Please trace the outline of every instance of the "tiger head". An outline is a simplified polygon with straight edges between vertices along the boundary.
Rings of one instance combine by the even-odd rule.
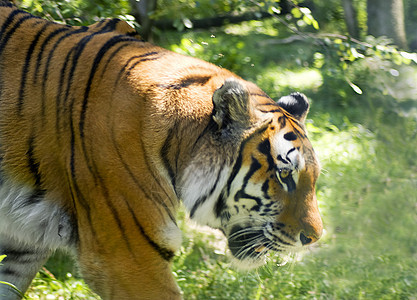
[[[265,261],[266,253],[272,250],[277,253],[286,253],[295,251],[318,240],[322,233],[322,223],[318,209],[315,193],[315,184],[320,171],[320,167],[312,147],[306,136],[303,124],[309,109],[309,102],[303,94],[296,93],[283,97],[276,103],[244,81],[235,79],[229,79],[213,93],[213,110],[206,128],[193,147],[191,162],[182,175],[182,182],[181,196],[190,213],[190,217],[198,222],[221,230],[227,238],[230,251],[238,266],[245,269],[261,266]]]

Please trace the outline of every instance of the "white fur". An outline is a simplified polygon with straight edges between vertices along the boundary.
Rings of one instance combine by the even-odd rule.
[[[182,232],[177,226],[177,225],[172,222],[169,222],[167,226],[162,230],[161,239],[161,240],[157,242],[163,247],[171,250],[174,252],[176,252],[180,250],[182,243]]]
[[[27,205],[23,205],[34,191],[27,187],[14,184],[9,181],[5,181],[0,187],[0,233],[14,238],[22,243],[29,245],[35,245],[40,248],[49,249],[55,249],[68,246],[71,236],[72,229],[68,215],[59,205],[45,199],[33,204]]]
[[[289,151],[295,147],[292,142],[285,139],[284,136],[286,132],[282,132],[281,134],[275,135],[272,141],[272,154],[275,160],[276,160],[276,164],[278,168],[287,168],[296,172],[292,172],[292,176],[295,183],[298,184],[298,172],[305,168],[305,162],[303,157],[300,152],[296,149],[288,154]],[[282,162],[277,160],[278,155],[280,155],[285,159],[292,161],[289,165]],[[285,184],[283,188],[286,188]],[[277,177],[280,178],[280,176]]]
[[[196,166],[192,163],[185,171],[182,182],[181,196],[184,204],[188,211],[192,209],[196,201],[201,197],[210,193],[211,190],[216,183],[216,181],[220,167],[218,166],[210,166],[210,170],[207,170],[201,166]],[[193,217],[194,220],[200,224],[210,226],[216,228],[220,227],[220,219],[215,217],[214,210],[214,206],[222,190],[226,183],[229,174],[230,168],[226,166],[222,166],[223,169],[220,172],[220,177],[217,183],[216,189],[214,191],[196,211]]]

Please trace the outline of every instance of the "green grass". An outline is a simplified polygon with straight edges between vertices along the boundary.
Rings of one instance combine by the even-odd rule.
[[[317,187],[317,194],[326,232],[318,244],[280,267],[282,260],[271,256],[268,266],[252,272],[238,272],[232,268],[224,251],[224,239],[212,232],[201,234],[200,230],[186,224],[184,217],[180,216],[180,225],[184,232],[184,244],[174,263],[173,271],[186,299],[403,299],[416,299],[417,291],[417,111],[416,77],[417,71],[415,66],[399,67],[385,62],[365,60],[351,65],[347,73],[352,81],[365,92],[361,95],[356,94],[343,77],[344,73],[331,68],[331,62],[323,69],[317,69],[317,48],[303,43],[276,46],[260,47],[259,42],[274,37],[280,29],[266,23],[241,24],[228,27],[227,34],[218,31],[163,35],[159,42],[176,51],[196,56],[231,69],[247,79],[254,81],[275,98],[296,90],[304,92],[312,99],[312,106],[307,125],[310,137],[321,161],[322,171]],[[97,299],[79,279],[74,277],[76,273],[71,264],[66,265],[64,256],[50,261],[47,267],[58,279],[43,271],[37,277],[28,293],[28,299]],[[392,68],[399,70],[399,76],[389,75]]]

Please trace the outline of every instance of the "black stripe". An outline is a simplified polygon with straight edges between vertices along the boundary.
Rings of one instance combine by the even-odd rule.
[[[45,67],[42,84],[41,95],[41,101],[43,101],[42,107],[44,107],[44,102],[46,98],[46,83],[48,82],[49,70],[50,65],[54,54],[60,43],[62,43],[65,39],[77,34],[86,32],[89,27],[81,27],[80,29],[73,31],[68,32],[59,38],[54,44],[49,52]],[[69,55],[72,54],[73,49],[71,49],[67,55],[66,59],[64,61],[64,68],[61,69],[60,75],[60,81],[57,87],[58,89],[57,98],[56,102],[60,104],[60,98],[62,93],[63,83],[63,79],[66,74],[65,70],[69,59]],[[57,105],[57,114],[56,118],[59,119],[58,112],[61,105]],[[58,31],[55,35],[59,33]],[[68,95],[65,96],[68,97]]]
[[[201,85],[201,86],[207,83],[212,77],[213,76],[210,75],[206,76],[199,76],[187,77],[180,80],[180,82],[172,84],[158,84],[157,86],[161,88],[178,90],[184,88],[186,88],[192,85]]]
[[[1,253],[6,255],[4,262],[11,263],[16,263],[21,264],[36,261],[39,259],[39,253],[33,251],[23,250],[12,250],[0,248]],[[1,271],[1,266],[0,269]]]
[[[106,74],[106,70],[107,70],[109,64],[116,55],[124,48],[129,46],[129,44],[127,43],[120,46],[114,51],[109,56],[109,57],[106,62],[100,76],[102,80],[104,76]]]
[[[234,197],[234,201],[237,202],[242,198],[254,200],[257,202],[257,209],[253,208],[252,210],[257,210],[262,203],[261,198],[250,195],[245,192],[246,187],[250,179],[254,174],[257,170],[259,170],[262,166],[257,159],[252,156],[252,162],[248,171],[243,180],[243,183],[240,190],[236,193]]]
[[[303,130],[300,126],[299,122],[293,119],[290,119],[290,121],[292,125],[292,129],[295,134],[301,139],[306,139],[307,137],[306,133]],[[301,132],[299,129],[299,127],[302,130]]]
[[[261,112],[266,113],[271,113],[282,112],[282,111],[279,107],[278,109],[269,110],[257,109]]]
[[[67,56],[72,52],[73,52],[72,63],[69,72],[66,85],[64,103],[66,103],[71,89],[71,85],[73,82],[73,78],[76,68],[78,64],[78,61],[83,51],[88,43],[97,33],[93,33],[84,37],[72,48],[70,52]],[[69,106],[69,113],[68,115],[70,119],[71,143],[71,164],[75,163],[75,126],[73,118],[73,113],[74,109],[75,99],[71,99]],[[59,113],[61,106],[57,104],[57,120],[61,119]],[[90,173],[94,174],[91,166],[87,162],[87,166],[90,172]],[[93,176],[93,177],[97,185],[97,178]],[[73,177],[75,182],[76,178]]]
[[[74,74],[80,57],[87,45],[95,35],[100,34],[113,27],[114,22],[108,22],[100,32],[94,33],[83,38],[81,40],[72,50],[72,60],[67,78],[67,82],[64,94],[65,94],[64,102],[67,101]],[[132,251],[129,241],[126,235],[126,231],[121,221],[119,214],[110,199],[108,191],[104,184],[103,180],[97,171],[97,168],[94,162],[85,161],[87,162],[87,166],[97,185],[101,186],[103,194],[106,204],[109,208],[118,226],[130,252]],[[80,193],[75,172],[75,130],[73,118],[75,99],[71,99],[69,106],[70,112],[69,111],[70,120],[71,142],[71,156],[70,160],[71,170],[71,177],[74,185]],[[89,90],[89,85],[91,85],[92,80],[99,62],[104,54],[100,53],[95,59],[95,64],[90,74],[90,78],[85,94],[88,98]],[[124,37],[123,40],[127,40],[131,41],[133,39]],[[79,124],[80,129],[83,129],[83,124],[81,121],[81,125]],[[85,113],[86,105],[83,106]],[[82,135],[81,137],[82,142],[84,141]],[[85,147],[84,149],[84,155],[86,154]],[[108,49],[102,48],[106,51]]]
[[[56,102],[55,126],[56,130],[56,137],[60,140],[61,133],[60,132],[60,123],[65,121],[65,118],[61,116],[61,112],[64,108],[64,106],[62,102],[66,103],[69,96],[69,90],[66,90],[66,94],[65,92],[64,96],[62,91],[64,86],[64,84],[65,78],[67,74],[67,69],[71,59],[71,55],[73,55],[73,50],[75,49],[71,49],[67,54],[67,55],[64,60],[64,63],[61,69],[60,74],[59,82],[57,86],[57,94],[55,102]],[[62,100],[63,95],[64,97]]]
[[[290,161],[288,161],[285,159],[279,154],[277,157],[277,160],[283,162],[285,164],[290,164]]]
[[[80,190],[77,183],[74,180],[71,175],[66,172],[66,175],[68,180],[70,193],[73,204],[73,213],[78,216],[76,201],[77,199],[78,201],[85,211],[87,215],[87,221],[89,224],[88,228],[92,231],[92,236],[96,241],[98,243],[97,239],[97,235],[93,226],[91,214],[91,210],[88,202],[86,201],[84,196]],[[74,241],[78,238],[78,223],[74,222],[73,225],[73,233],[70,239]],[[84,227],[83,230],[87,230]],[[73,218],[76,219],[76,217]]]
[[[269,189],[269,179],[266,179],[266,180],[262,185],[261,189],[264,195],[264,198],[269,199],[270,199],[270,197],[268,193]]]
[[[291,148],[287,153],[286,155],[287,161],[288,159],[291,163],[292,162],[290,158],[289,159],[288,155],[296,150],[296,148],[295,147]]]
[[[40,189],[36,189],[32,194],[23,201],[18,202],[21,203],[15,208],[21,208],[32,205],[35,205],[43,201],[46,193],[46,190]]]
[[[116,153],[122,165],[133,181],[140,191],[144,194],[147,199],[152,200],[156,200],[158,204],[162,206],[164,208],[171,220],[175,222],[175,218],[172,214],[172,213],[163,201],[154,195],[151,197],[144,189],[134,174],[131,168],[126,162],[122,156],[121,153],[119,146],[118,148],[118,143],[117,143],[114,131],[113,131],[111,136],[113,144],[115,148]],[[157,182],[159,181],[155,179],[156,183]],[[162,212],[161,215],[162,217]]]
[[[65,102],[68,97],[71,87],[75,70],[78,64],[79,59],[87,45],[95,36],[105,33],[114,28],[114,24],[119,22],[121,20],[113,19],[104,26],[102,30],[89,35],[82,38],[76,45],[73,49],[74,53],[73,55],[72,64],[68,75],[66,87],[65,92]],[[95,60],[96,65],[93,65],[87,85],[85,92],[83,101],[82,105],[83,105],[79,123],[79,129],[83,130],[85,113],[87,107],[87,103],[89,92],[94,75],[98,64],[102,56],[98,55]],[[75,99],[71,99],[70,110],[69,115],[71,119],[71,127],[73,124],[73,110]],[[137,40],[124,36],[117,36],[116,43],[121,40],[126,41],[137,41]],[[95,173],[88,159],[87,160],[87,166],[91,174]],[[84,132],[82,131],[80,133],[82,144],[84,141],[83,136]],[[84,156],[86,152],[85,149],[85,145],[83,144]],[[108,50],[103,47],[104,53]],[[113,41],[108,44],[115,43]],[[70,130],[74,131],[73,127]],[[94,177],[95,181],[96,179],[95,175]]]
[[[147,61],[154,60],[158,59],[160,57],[154,58],[147,58],[147,56],[159,53],[157,52],[151,52],[140,55],[138,55],[130,57],[124,65],[119,72],[114,85],[116,87],[121,79],[122,77],[122,76],[126,70],[128,65],[134,60],[139,58],[139,60],[135,62],[135,66],[141,62]],[[132,67],[129,67],[128,71],[132,71]]]
[[[130,241],[126,233],[126,229],[122,222],[122,220],[117,210],[115,205],[110,198],[108,190],[102,178],[102,177],[97,174],[96,175],[98,180],[100,184],[107,207],[109,208],[114,219],[115,220],[120,231],[123,239],[130,253],[134,254]],[[94,169],[96,169],[96,167],[94,164]]]
[[[292,244],[285,241],[281,239],[281,238],[274,234],[272,234],[274,237],[274,243],[277,243],[289,246],[292,246]],[[290,237],[287,233],[285,236],[287,236],[287,234],[289,238]],[[291,240],[293,240],[295,243],[295,241],[292,237]]]
[[[85,90],[82,105],[80,116],[79,126],[80,136],[82,140],[82,145],[84,152],[86,151],[85,146],[84,139],[84,130],[86,113],[88,105],[88,100],[92,83],[96,72],[99,65],[104,56],[111,48],[120,43],[131,41],[137,41],[129,37],[123,35],[119,35],[111,38],[101,47],[96,56],[93,63],[89,76]]]
[[[15,277],[27,277],[25,276],[19,272],[9,267],[3,267],[1,268],[0,269],[0,274],[2,274]]]
[[[128,201],[125,201],[128,207],[130,214],[139,230],[146,240],[151,246],[163,259],[167,261],[171,261],[175,254],[174,252],[166,248],[161,246],[150,238],[151,237],[147,234],[142,225],[141,225]]]
[[[101,30],[100,27],[101,26],[107,25],[105,24],[110,20],[106,19],[103,19],[99,21],[96,23],[92,25],[96,27],[93,29],[97,32]],[[89,30],[91,29],[90,27]]]
[[[216,201],[216,203],[214,207],[214,212],[217,218],[219,218],[223,221],[221,222],[227,221],[229,220],[231,216],[229,212],[227,211],[226,196],[226,192],[227,191],[223,190]]]
[[[172,222],[176,224],[176,220],[171,211],[167,206],[164,201],[165,198],[166,200],[167,199],[172,203],[170,204],[174,207],[176,203],[175,204],[171,198],[172,198],[163,187],[160,182],[160,179],[158,179],[153,170],[149,164],[150,160],[145,149],[144,144],[141,138],[139,138],[139,139],[141,143],[141,149],[144,154],[144,158],[145,164],[149,172],[152,176],[154,180],[154,182],[158,184],[161,190],[164,192],[165,196],[164,199],[157,197],[157,201],[160,205],[164,207]],[[155,194],[153,197],[156,198]],[[148,194],[147,197],[149,197]]]
[[[97,238],[98,236],[94,228],[92,220],[91,211],[90,205],[81,191],[76,179],[75,167],[75,163],[71,155],[70,168],[70,174],[67,174],[71,196],[73,201],[73,205],[74,213],[78,215],[76,200],[80,204],[86,213],[89,226],[80,229],[84,231],[90,229],[92,233],[90,236],[94,239],[97,244],[101,244]],[[74,232],[73,236],[77,238],[78,236],[78,229],[79,231],[78,222],[74,227]]]
[[[34,178],[36,187],[40,187],[42,182],[41,181],[41,177],[39,169],[39,162],[36,160],[34,152],[35,150],[35,146],[34,133],[32,133],[28,141],[28,149],[26,153],[27,157],[28,167]]]
[[[44,38],[41,46],[38,52],[38,54],[34,70],[33,81],[34,84],[36,84],[38,80],[39,70],[39,69],[41,65],[41,61],[42,57],[45,52],[45,48],[54,37],[60,33],[65,32],[70,30],[70,27],[65,26],[57,29],[51,32],[48,36]],[[52,25],[51,22],[50,25]]]
[[[240,170],[242,166],[243,158],[243,153],[246,143],[248,142],[257,135],[263,133],[269,126],[264,126],[259,128],[253,133],[248,137],[242,141],[239,149],[238,156],[232,170],[227,182],[226,189],[221,193],[216,202],[215,209],[215,213],[217,217],[221,217],[226,207],[226,198],[230,195],[230,191],[231,185]]]
[[[21,25],[26,20],[35,18],[35,17],[31,15],[21,11],[16,10],[11,13],[6,21],[3,25],[1,30],[0,31],[1,40],[0,45],[0,55],[1,55],[8,41],[14,33]],[[24,14],[24,16],[19,19],[13,26],[12,28],[8,30],[6,34],[4,34],[4,29],[6,29],[10,24],[14,18],[17,14]]]
[[[168,155],[172,146],[171,143],[173,139],[175,131],[177,130],[177,126],[175,125],[169,129],[168,132],[167,137],[161,148],[160,152],[160,156],[162,160],[164,166],[167,171],[169,176],[171,180],[171,183],[176,193],[177,193],[176,188],[176,176],[172,167],[169,160]]]
[[[146,61],[152,61],[157,60],[162,56],[157,56],[159,57],[149,58],[143,58],[139,60],[138,60],[132,64],[127,71],[129,74],[131,70],[132,70],[139,64]]]
[[[275,170],[275,163],[273,158],[271,154],[271,145],[269,139],[265,139],[265,140],[261,142],[258,146],[258,151],[259,151],[267,157],[268,166],[268,170],[267,171]]]
[[[48,70],[55,52],[59,45],[60,44],[66,39],[72,36],[77,34],[84,33],[88,30],[88,27],[82,27],[78,29],[73,31],[72,30],[68,32],[59,38],[54,44],[49,52],[45,67],[45,69],[43,79],[43,83],[45,83],[48,79]],[[59,29],[61,30],[57,30],[50,35],[49,38],[52,39],[53,37],[61,32],[65,32],[64,28]],[[46,48],[46,40],[44,43]],[[40,59],[39,56],[38,59]]]
[[[140,41],[143,42],[145,42],[145,40],[141,38],[139,34],[133,29],[131,30],[134,30],[126,33],[125,33],[127,36],[134,37]]]
[[[262,166],[256,158],[252,156],[252,162],[250,166],[249,170],[245,176],[243,182],[242,189],[243,191],[246,187],[250,179],[254,174],[257,170],[259,170]]]
[[[72,123],[72,118],[70,118],[70,174],[67,174],[70,184],[70,189],[71,193],[74,203],[74,209],[76,209],[75,201],[77,200],[83,207],[87,214],[87,219],[89,223],[90,227],[94,234],[93,236],[96,237],[92,221],[91,210],[90,206],[82,192],[78,184],[77,179],[75,163],[75,138],[74,127]]]
[[[247,140],[249,139],[245,140],[241,143],[239,151],[238,156],[232,170],[231,174],[228,179],[227,184],[227,193],[229,196],[230,192],[231,184],[237,175],[242,166],[243,158],[243,154],[245,143],[249,141]]]
[[[250,209],[254,211],[259,211],[259,210],[263,203],[261,198],[259,197],[247,194],[243,189],[241,189],[235,194],[234,199],[235,202],[239,202],[240,199],[248,199],[256,201],[257,205],[254,206]]]
[[[230,194],[230,188],[233,181],[240,170],[242,166],[243,160],[243,152],[247,143],[251,140],[254,136],[263,132],[268,128],[266,127],[262,127],[256,131],[251,135],[242,141],[239,149],[238,156],[232,170],[230,177],[228,178],[227,187],[227,193]]]
[[[22,70],[21,81],[17,106],[17,110],[19,115],[21,115],[21,113],[23,102],[25,89],[27,74],[28,76],[28,71],[32,56],[35,48],[38,42],[40,37],[42,34],[50,24],[49,23],[45,23],[42,27],[37,33],[31,43],[27,52],[24,65]]]
[[[82,104],[82,108],[80,113],[79,128],[79,132],[81,140],[82,147],[87,164],[89,164],[89,160],[87,154],[84,136],[84,130],[86,114],[88,106],[88,101],[92,83],[96,72],[105,54],[113,47],[119,43],[133,41],[138,41],[127,36],[122,35],[118,35],[109,39],[100,49],[94,60],[89,76],[85,90],[83,99]],[[89,167],[90,171],[92,169]]]
[[[232,172],[228,180],[227,185],[227,190],[228,194],[230,194],[230,190],[231,184],[235,178],[240,169],[242,165],[243,156],[243,152],[247,143],[253,138],[258,135],[262,134],[265,130],[266,131],[270,122],[268,122],[261,127],[255,130],[251,135],[247,137],[242,141],[239,149],[238,156],[234,165],[233,168]]]
[[[206,200],[206,199],[212,195],[217,187],[218,183],[220,179],[222,169],[221,168],[218,172],[215,183],[214,184],[208,193],[204,195],[199,197],[195,202],[191,210],[190,211],[190,218],[194,218],[193,217],[196,211]],[[224,164],[223,162],[222,166]]]
[[[8,16],[6,20],[3,24],[0,30],[0,55],[7,41],[3,41],[5,34],[4,34],[6,30],[10,25],[13,21],[15,17],[19,14],[24,14],[24,12],[17,10],[13,10]]]
[[[105,19],[101,21],[104,25],[103,28],[98,32],[102,33],[106,32],[115,31],[116,29],[117,24],[121,22],[121,20],[116,18],[111,18],[113,19]]]
[[[214,121],[213,116],[213,112],[206,126],[201,132],[200,134],[195,141],[193,146],[191,148],[191,152],[192,152],[196,151],[196,147],[197,147],[199,142],[207,133],[212,132],[217,132],[218,130],[218,126],[216,122]]]

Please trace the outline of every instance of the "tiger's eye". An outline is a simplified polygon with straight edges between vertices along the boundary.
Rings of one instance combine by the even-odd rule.
[[[282,168],[284,169],[279,169],[279,174],[281,178],[285,178],[288,177],[288,176],[291,172],[292,171],[286,168]]]

